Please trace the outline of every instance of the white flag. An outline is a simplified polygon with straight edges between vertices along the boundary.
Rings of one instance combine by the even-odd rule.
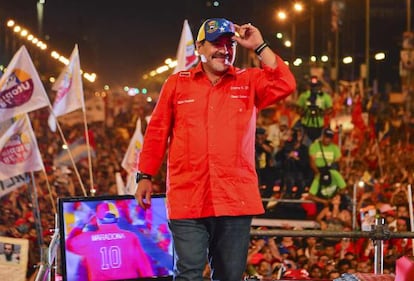
[[[125,192],[125,185],[121,175],[121,173],[117,172],[116,171],[115,175],[117,190],[118,195],[123,195],[127,194]]]
[[[130,141],[127,151],[121,164],[122,167],[129,173],[133,173],[137,171],[137,164],[140,152],[141,152],[143,141],[143,136],[141,130],[141,120],[139,119],[138,118],[135,131],[133,136],[131,140]]]
[[[69,150],[71,154],[74,162],[76,163],[88,157],[88,146],[84,137],[80,137],[73,142],[69,144],[68,149],[64,149],[58,154],[54,157],[53,164],[55,166],[68,166],[72,164],[72,160],[70,157],[69,152]],[[95,158],[95,150],[91,148],[91,156]]]
[[[0,80],[0,122],[11,118],[18,115],[22,114],[41,108],[50,104],[47,94],[25,46],[22,46],[16,53],[9,64],[6,71]]]
[[[180,40],[177,52],[177,65],[175,69],[174,68],[174,73],[184,70],[188,70],[197,63],[198,59],[195,53],[195,47],[193,37],[187,19],[184,22]]]
[[[15,122],[0,136],[0,180],[4,180],[23,173],[44,170],[44,167],[34,132],[33,131],[28,115],[24,114],[17,117]]]
[[[11,192],[15,190],[21,186],[27,183],[26,179],[25,174],[21,174],[21,175],[14,176],[9,179],[1,180],[0,181],[0,198]]]
[[[66,65],[64,69],[54,84],[52,89],[57,92],[53,106],[54,117],[52,114],[49,116],[48,123],[51,131],[56,132],[56,117],[69,113],[75,110],[80,108],[85,109],[84,98],[82,80],[78,47],[76,44],[70,57],[68,65]]]

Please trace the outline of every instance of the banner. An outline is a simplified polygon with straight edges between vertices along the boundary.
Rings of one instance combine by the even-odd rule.
[[[54,117],[52,114],[49,116],[48,123],[50,128],[54,133],[56,130],[56,117],[61,116],[80,108],[85,108],[84,100],[84,96],[82,82],[79,54],[77,45],[76,44],[69,59],[69,63],[64,69],[54,84],[52,90],[57,91],[53,107]]]
[[[176,73],[183,70],[188,70],[198,62],[198,59],[195,53],[195,47],[193,37],[187,20],[184,20],[183,27],[179,44],[177,52],[177,65],[173,73]]]
[[[89,124],[96,122],[105,122],[105,103],[102,97],[94,97],[93,98],[87,99],[85,103],[86,114],[86,118]],[[72,126],[76,124],[81,124],[84,122],[83,115],[81,111],[74,111],[58,118],[60,124],[67,126]]]
[[[0,137],[0,180],[4,180],[23,173],[44,170],[43,163],[34,132],[27,114],[19,116],[11,126]]]
[[[46,106],[50,104],[47,94],[25,46],[22,46],[16,53],[7,67],[6,71],[0,79],[0,122],[11,118],[15,116],[29,112]]]
[[[23,173],[22,175],[18,175],[4,180],[0,180],[0,198],[13,191],[25,184],[26,184],[26,181],[25,176]]]

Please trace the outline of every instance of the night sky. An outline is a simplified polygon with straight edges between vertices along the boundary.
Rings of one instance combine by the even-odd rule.
[[[42,27],[38,24],[35,0],[0,0],[1,32],[7,19],[12,18],[43,38],[49,47],[49,53],[53,48],[68,56],[76,43],[79,47],[82,68],[88,71],[97,73],[99,84],[122,85],[132,85],[137,84],[142,75],[162,64],[167,57],[175,58],[184,19],[188,19],[194,38],[200,25],[208,17],[225,17],[239,24],[249,22],[259,27],[266,39],[278,53],[287,59],[290,53],[274,35],[279,31],[291,31],[290,25],[279,23],[275,20],[274,14],[278,7],[285,7],[293,1],[281,0],[221,0],[217,8],[213,5],[214,1],[198,0],[167,0],[163,1],[125,0],[45,0]],[[372,8],[372,28],[371,41],[373,52],[377,49],[389,49],[394,62],[398,59],[402,35],[405,27],[405,7],[401,4],[397,5],[393,0],[376,0]],[[341,35],[342,42],[341,47],[343,53],[353,53],[363,60],[364,36],[364,0],[347,1],[347,8]],[[330,31],[330,2],[315,5],[315,49],[320,52],[325,52],[330,48],[328,42],[332,35]],[[304,55],[309,52],[309,14],[297,18],[297,44],[296,53]],[[391,34],[384,34],[385,23],[391,30]],[[390,14],[390,9],[396,10]],[[311,0],[303,1],[308,4]],[[391,65],[386,69],[395,67]],[[384,11],[380,15],[378,11]]]

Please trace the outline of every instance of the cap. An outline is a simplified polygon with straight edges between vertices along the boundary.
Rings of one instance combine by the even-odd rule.
[[[201,41],[206,40],[210,42],[217,40],[220,36],[224,35],[228,35],[233,36],[235,33],[235,29],[234,24],[230,21],[226,19],[222,18],[214,18],[204,21],[204,22],[201,26],[198,33],[197,40],[197,41]]]
[[[380,213],[386,215],[393,215],[391,216],[395,215],[395,210],[396,208],[391,206],[390,204],[382,204],[380,208],[379,209]]]
[[[284,247],[280,247],[279,249],[279,253],[282,254],[290,254],[289,249],[283,246]]]
[[[97,207],[96,213],[96,217],[103,223],[112,223],[116,222],[118,217],[119,217],[119,212],[117,208],[113,203],[107,202],[102,202],[104,203],[100,203]]]
[[[287,277],[290,279],[304,279],[302,278],[308,279],[309,275],[309,274],[306,269],[289,269],[284,273],[283,277]]]
[[[325,137],[332,138],[334,137],[334,132],[333,130],[329,128],[325,128],[323,131],[323,134]]]

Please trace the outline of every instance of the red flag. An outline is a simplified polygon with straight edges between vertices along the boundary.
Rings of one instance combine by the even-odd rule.
[[[357,128],[362,132],[364,132],[365,131],[367,127],[363,119],[362,114],[362,106],[360,97],[358,96],[359,97],[355,98],[353,107],[352,111],[351,120],[356,129]]]

